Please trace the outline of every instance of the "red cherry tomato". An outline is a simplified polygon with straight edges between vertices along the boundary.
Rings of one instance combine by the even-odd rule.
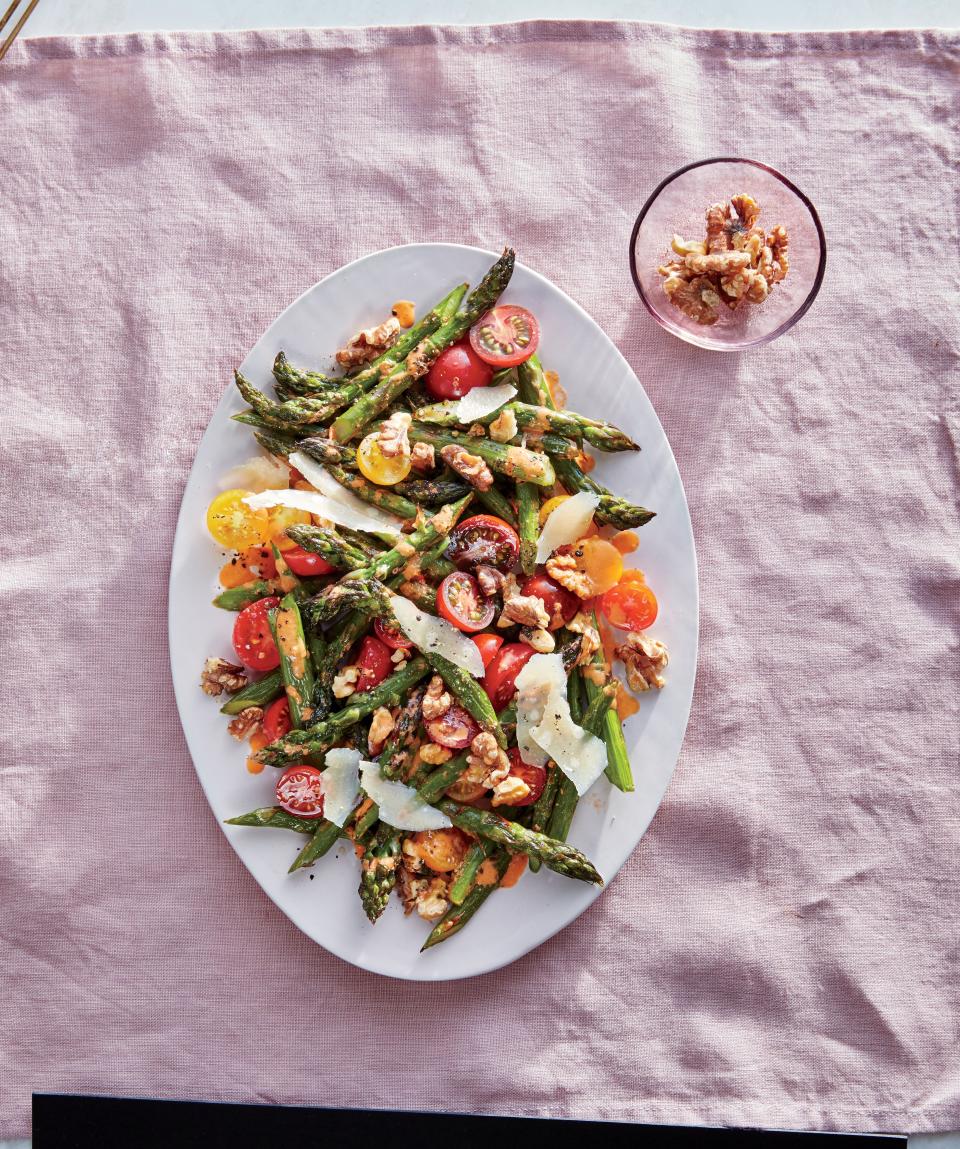
[[[503,645],[505,640],[502,636],[487,633],[472,636],[474,642],[479,649],[485,671],[492,659]]]
[[[408,650],[413,649],[413,643],[397,628],[391,626],[378,617],[374,622],[374,629],[377,637],[385,644],[392,649]]]
[[[579,598],[545,574],[537,574],[526,580],[521,589],[521,594],[525,596],[531,595],[541,599],[550,618],[549,630],[556,630],[568,623],[577,613],[580,608]]]
[[[233,645],[239,661],[248,668],[262,672],[273,670],[279,665],[279,655],[269,625],[267,616],[269,611],[279,605],[279,597],[271,596],[262,599],[243,609],[237,617],[233,632]]]
[[[287,697],[283,696],[273,701],[266,709],[262,722],[263,733],[271,743],[283,738],[292,728],[292,722]]]
[[[498,370],[516,366],[530,358],[537,349],[540,337],[539,323],[534,315],[525,308],[514,305],[500,305],[485,314],[470,330],[470,345],[481,359]]]
[[[284,552],[283,557],[292,572],[296,575],[302,577],[322,576],[333,572],[335,568],[320,555],[307,551],[299,546],[295,546]]]
[[[601,611],[612,625],[620,629],[637,632],[645,629],[652,625],[658,615],[658,603],[654,592],[642,581],[635,578],[622,580],[600,597]]]
[[[368,635],[363,639],[354,664],[361,670],[355,688],[355,692],[366,692],[380,684],[392,670],[391,651],[388,646],[375,637]]]
[[[515,807],[522,807],[533,805],[540,797],[545,787],[547,779],[547,771],[545,767],[525,763],[522,761],[519,748],[515,747],[508,750],[508,757],[510,761],[510,775],[519,778],[526,783],[529,788],[530,792],[524,799],[510,803]]]
[[[431,741],[448,748],[457,750],[467,748],[479,732],[479,726],[468,712],[457,704],[453,704],[444,715],[425,724],[427,734]]]
[[[495,614],[494,600],[483,597],[477,580],[471,575],[462,571],[457,571],[445,577],[437,590],[437,605],[440,615],[464,632],[480,631],[491,624]]]
[[[473,349],[466,339],[452,345],[439,354],[426,376],[426,389],[437,400],[459,399],[474,387],[489,385],[494,371]]]
[[[469,567],[481,564],[490,565],[505,569],[512,567],[516,561],[519,553],[519,537],[513,527],[501,518],[488,514],[479,514],[471,517],[459,523],[451,533],[446,556],[460,567]]]
[[[503,646],[494,657],[487,668],[482,685],[497,712],[501,711],[512,699],[515,692],[515,680],[520,671],[534,653],[533,648],[521,643],[511,643]]]
[[[297,765],[288,768],[279,778],[276,788],[277,803],[285,810],[301,818],[314,819],[322,817],[324,804],[321,772],[314,767],[307,765]]]

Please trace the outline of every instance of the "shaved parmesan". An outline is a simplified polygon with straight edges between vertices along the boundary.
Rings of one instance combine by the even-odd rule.
[[[289,484],[289,469],[287,465],[270,456],[258,455],[247,460],[224,475],[219,486],[224,490],[238,488],[257,493],[265,490],[286,488]]]
[[[288,460],[316,490],[331,500],[374,522],[381,524],[378,529],[378,533],[399,533],[401,520],[391,514],[365,502],[352,492],[344,487],[320,464],[302,452],[292,452]]]
[[[535,654],[522,669],[516,680],[519,693],[517,704],[517,738],[523,760],[542,766],[547,759],[552,759],[558,767],[575,785],[578,795],[584,795],[603,772],[606,765],[606,751],[603,741],[578,726],[572,719],[567,696],[567,681],[560,656],[556,654]],[[539,750],[546,758],[528,759],[524,754],[524,742]]]
[[[517,699],[516,704],[517,713],[516,736],[522,759],[526,764],[544,767],[550,756],[533,740],[532,731],[543,719],[550,691],[566,692],[567,679],[562,660],[558,654],[539,654],[533,656],[524,666],[516,678]]]
[[[456,403],[458,421],[465,424],[470,424],[496,411],[516,396],[516,388],[509,384],[501,384],[496,386],[474,387]]]
[[[399,535],[399,528],[393,525],[388,532],[381,522],[365,514],[360,514],[345,505],[316,492],[289,489],[265,491],[247,497],[242,501],[255,509],[268,509],[279,505],[298,509],[352,529],[378,534],[389,533],[393,538]]]
[[[422,651],[439,655],[476,678],[483,678],[485,671],[478,647],[470,638],[447,621],[422,610],[409,600],[399,595],[391,595],[391,604],[395,618],[404,635]]]
[[[452,823],[447,816],[424,801],[413,788],[399,782],[384,779],[378,765],[364,760],[361,765],[360,780],[363,790],[379,808],[379,816],[381,821],[400,830],[416,831],[431,830],[451,827]]]
[[[324,799],[323,815],[325,819],[341,827],[357,804],[360,789],[359,772],[360,754],[358,750],[343,747],[330,750],[325,757],[325,768],[321,776],[321,788]]]
[[[594,512],[600,501],[600,496],[592,492],[581,491],[560,503],[548,516],[544,524],[537,547],[536,560],[538,564],[545,563],[557,548],[574,543],[581,538],[592,520]]]

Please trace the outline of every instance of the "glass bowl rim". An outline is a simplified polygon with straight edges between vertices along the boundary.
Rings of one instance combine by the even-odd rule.
[[[826,259],[826,241],[823,227],[813,201],[788,178],[772,166],[759,161],[737,156],[716,156],[689,163],[669,174],[651,192],[640,211],[632,228],[629,244],[629,257],[631,276],[642,303],[654,320],[663,328],[678,338],[684,339],[655,308],[647,296],[637,270],[635,250],[637,238],[646,215],[666,187],[681,176],[694,169],[722,163],[747,165],[760,169],[781,182],[803,203],[812,218],[818,237],[820,252],[817,270],[812,286],[802,303],[775,329],[764,335],[737,346],[730,346],[717,342],[709,345],[699,342],[691,344],[707,350],[739,351],[771,342],[795,325],[809,309],[818,295],[825,275]]]

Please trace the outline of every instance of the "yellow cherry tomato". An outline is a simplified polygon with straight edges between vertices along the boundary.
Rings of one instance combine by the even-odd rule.
[[[297,545],[285,535],[286,528],[293,525],[308,524],[312,522],[311,515],[305,511],[289,507],[278,506],[269,509],[269,537],[282,552]]]
[[[208,507],[206,521],[209,532],[220,545],[230,550],[242,550],[270,538],[269,516],[265,510],[255,510],[241,501],[252,493],[242,489],[231,489],[216,496]]]
[[[470,844],[470,840],[460,829],[452,828],[417,832],[411,839],[412,848],[428,867],[435,872],[444,873],[454,871],[462,860]]]
[[[592,596],[602,595],[618,583],[623,573],[623,559],[619,550],[610,541],[595,536],[583,538],[576,544],[571,552],[576,561],[577,569],[586,574],[591,584]]]
[[[411,469],[411,461],[408,453],[392,457],[384,456],[380,450],[378,433],[374,432],[364,438],[357,449],[357,466],[361,473],[370,481],[380,486],[390,486],[400,482],[407,477]]]
[[[541,527],[545,524],[546,520],[552,512],[571,496],[563,494],[554,496],[544,502],[541,507],[539,513],[539,519]]]

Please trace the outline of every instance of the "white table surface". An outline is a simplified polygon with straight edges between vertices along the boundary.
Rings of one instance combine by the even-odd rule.
[[[240,28],[494,22],[534,19],[634,19],[704,27],[732,27],[779,31],[818,29],[916,27],[955,27],[960,25],[960,6],[956,0],[801,0],[769,0],[765,5],[731,5],[729,0],[524,0],[484,0],[482,6],[468,0],[279,0],[268,5],[259,0],[84,0],[40,0],[22,35],[36,36],[115,33],[160,29],[193,29],[222,30]],[[910,1138],[910,1149],[960,1149],[960,1132]],[[0,1142],[0,1149],[30,1149],[30,1141]]]

